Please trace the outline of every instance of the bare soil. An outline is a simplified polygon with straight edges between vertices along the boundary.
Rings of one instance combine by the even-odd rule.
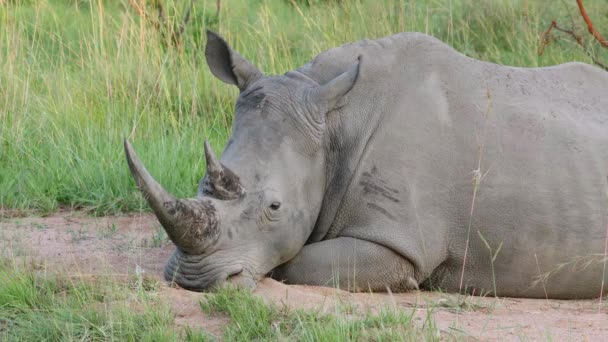
[[[199,303],[206,295],[169,286],[162,278],[163,267],[175,247],[167,240],[154,216],[150,214],[103,217],[90,217],[78,212],[64,212],[48,217],[0,218],[0,252],[3,256],[22,259],[48,271],[65,273],[75,277],[111,276],[120,279],[135,279],[136,272],[143,272],[144,277],[160,283],[159,295],[175,309],[176,324],[202,328],[219,336],[228,319],[222,316],[210,316],[201,311]],[[353,294],[331,288],[286,285],[270,279],[261,281],[254,293],[268,302],[291,308],[304,308],[328,313],[342,311],[347,307],[353,314],[378,311],[382,307],[391,306],[414,313],[421,326],[430,314],[444,337],[463,337],[468,340],[595,341],[608,340],[608,306],[598,300],[542,300],[507,298],[458,297],[452,294],[418,291],[401,294]]]

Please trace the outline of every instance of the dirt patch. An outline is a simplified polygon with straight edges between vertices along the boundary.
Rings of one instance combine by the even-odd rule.
[[[50,217],[38,218],[33,217],[0,219],[0,252],[3,256],[22,259],[53,272],[61,272],[80,277],[107,275],[123,278],[135,277],[136,273],[160,282],[160,296],[171,304],[176,314],[176,324],[202,328],[218,336],[228,321],[226,317],[207,315],[201,311],[199,301],[205,298],[203,294],[170,287],[161,279],[164,265],[174,248],[162,230],[154,216],[149,214],[105,217],[88,217],[81,213],[61,213]],[[430,315],[444,336],[466,336],[474,339],[487,340],[558,340],[595,341],[608,339],[608,308],[603,304],[600,308],[598,300],[586,300],[574,301],[468,297],[463,300],[456,295],[419,291],[402,294],[353,294],[330,288],[303,286],[288,286],[270,279],[264,279],[254,292],[266,301],[281,306],[310,309],[328,313],[350,311],[356,313],[373,312],[387,306],[414,313],[417,321],[423,324]]]

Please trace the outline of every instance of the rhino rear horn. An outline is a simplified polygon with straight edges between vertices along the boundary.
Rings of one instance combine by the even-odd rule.
[[[211,202],[200,199],[177,199],[165,190],[149,173],[146,169],[129,142],[125,138],[124,147],[128,164],[132,175],[136,183],[170,238],[181,251],[193,254],[199,254],[216,242],[219,236],[217,213]]]
[[[205,158],[207,167],[206,175],[202,182],[203,190],[206,193],[214,197],[222,200],[235,199],[244,195],[246,191],[242,185],[239,177],[233,172],[219,162],[207,140],[205,140],[204,145]]]

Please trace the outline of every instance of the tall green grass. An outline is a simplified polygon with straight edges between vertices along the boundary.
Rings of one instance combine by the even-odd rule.
[[[538,56],[539,36],[555,17],[564,26],[570,26],[569,12],[580,33],[585,33],[573,1],[513,0],[478,1],[474,0],[394,0],[312,1],[263,0],[257,1],[222,0],[222,13],[216,14],[215,0],[197,1],[180,48],[166,47],[160,40],[160,34],[130,8],[127,1],[12,0],[0,2],[0,208],[29,209],[47,213],[63,206],[88,208],[99,214],[144,210],[146,206],[130,178],[123,154],[121,140],[128,136],[152,174],[171,191],[180,196],[192,195],[205,168],[201,158],[203,139],[208,138],[218,153],[229,136],[236,90],[213,79],[204,62],[204,29],[209,28],[218,31],[240,52],[267,73],[278,74],[303,64],[323,50],[363,38],[376,38],[403,31],[421,31],[435,36],[471,57],[498,63],[529,67],[549,65],[575,60],[590,62],[589,57],[574,43],[564,40],[549,44],[542,57]],[[608,34],[608,2],[586,1],[599,30]],[[164,1],[170,20],[181,20],[187,1]],[[608,52],[597,50],[598,58],[608,62]]]

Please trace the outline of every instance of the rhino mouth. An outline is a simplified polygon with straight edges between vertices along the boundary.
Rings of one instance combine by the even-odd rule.
[[[189,290],[200,292],[214,289],[228,283],[235,283],[244,282],[245,277],[253,279],[245,269],[243,265],[233,263],[229,264],[218,261],[209,256],[189,255],[184,253],[177,249],[171,257],[166,266],[164,275],[166,280],[179,286]]]

